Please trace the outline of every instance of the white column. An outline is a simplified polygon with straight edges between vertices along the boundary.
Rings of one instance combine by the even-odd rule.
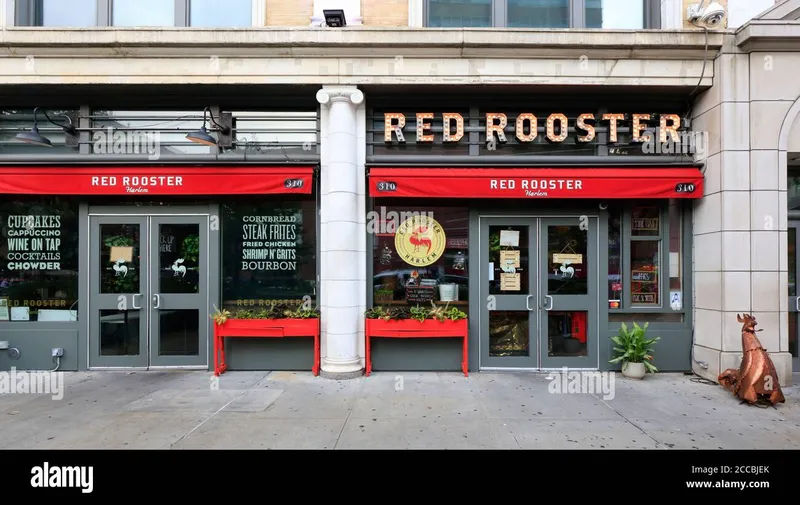
[[[311,26],[323,26],[325,19],[323,10],[335,10],[339,9],[344,10],[346,26],[357,26],[362,24],[361,9],[361,0],[314,0],[314,7],[311,22]]]
[[[364,94],[354,86],[323,86],[316,96],[323,109],[321,116],[321,176],[320,261],[322,376],[333,379],[343,379],[361,376],[363,368],[360,353],[360,321],[363,317],[361,300],[365,284],[363,269],[364,252],[359,250],[362,236],[367,231],[360,222],[365,220],[359,213],[359,183],[364,173],[363,162],[359,162],[359,138],[357,108],[364,100]]]

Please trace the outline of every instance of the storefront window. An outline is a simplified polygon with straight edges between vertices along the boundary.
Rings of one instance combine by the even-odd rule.
[[[621,308],[622,300],[622,246],[621,223],[621,213],[618,208],[609,212],[609,228],[608,247],[609,251],[608,266],[608,293],[609,309],[615,309]]]
[[[53,321],[77,321],[78,307],[78,254],[79,242],[78,219],[78,202],[63,198],[21,199],[7,200],[0,203],[0,228],[3,232],[0,248],[0,322]]]
[[[273,303],[286,304],[299,304],[309,300],[316,308],[316,247],[317,241],[316,218],[316,204],[314,199],[284,201],[272,199],[268,202],[231,202],[222,204],[222,248],[223,306],[230,311],[263,309]]]
[[[368,231],[374,234],[373,259],[373,305],[429,305],[431,301],[453,305],[466,305],[468,298],[468,209],[461,207],[422,207],[416,208],[387,206],[375,208],[368,217]]]
[[[609,209],[608,239],[608,304],[610,310],[643,308],[679,311],[683,310],[683,222],[682,204],[680,200],[670,200],[669,202],[630,206],[619,205]],[[664,279],[661,275],[667,275],[669,279]]]

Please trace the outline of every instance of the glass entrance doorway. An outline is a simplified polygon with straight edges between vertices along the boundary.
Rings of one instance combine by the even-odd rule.
[[[480,218],[481,251],[480,256],[480,279],[481,300],[486,300],[481,310],[480,333],[480,369],[520,369],[545,370],[566,367],[574,369],[598,369],[598,218],[585,216],[554,218]]]
[[[789,337],[789,351],[792,356],[792,366],[794,372],[800,372],[800,353],[798,350],[798,334],[800,334],[800,290],[798,290],[798,270],[800,267],[800,262],[798,262],[798,247],[800,244],[800,234],[797,233],[800,226],[800,221],[789,221],[788,226],[788,294],[789,321],[788,323]]]
[[[90,215],[89,251],[89,368],[137,368],[142,369],[164,367],[207,368],[209,314],[208,283],[209,276],[208,215],[122,214],[115,215],[95,213]],[[148,212],[142,208],[137,208],[135,212]]]

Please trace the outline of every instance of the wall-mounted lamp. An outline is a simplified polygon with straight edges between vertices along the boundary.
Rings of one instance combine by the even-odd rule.
[[[342,27],[346,26],[345,14],[343,10],[338,9],[336,10],[323,10],[323,14],[325,18],[325,22],[326,26],[331,27]]]
[[[231,143],[230,135],[232,127],[218,123],[214,118],[209,107],[205,107],[203,113],[203,125],[198,131],[187,134],[186,139],[196,143],[211,146],[229,147]],[[210,135],[206,128],[207,117],[210,117],[211,123],[219,129],[220,135],[220,139],[219,141]]]
[[[77,145],[77,131],[73,125],[72,118],[68,115],[64,115],[68,122],[67,124],[61,124],[57,123],[50,118],[45,111],[36,106],[33,111],[33,126],[30,131],[20,132],[15,136],[15,140],[29,144],[47,147],[52,147],[52,142],[47,138],[41,135],[38,128],[38,112],[42,112],[46,119],[52,124],[60,127],[66,134],[66,139],[65,144],[69,146],[73,146]]]

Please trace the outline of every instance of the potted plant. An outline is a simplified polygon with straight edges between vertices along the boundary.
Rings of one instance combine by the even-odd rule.
[[[647,372],[655,373],[659,370],[652,364],[653,356],[653,347],[660,337],[647,339],[648,322],[640,327],[635,321],[629,330],[626,324],[622,322],[618,335],[611,337],[612,342],[616,345],[612,348],[616,355],[609,363],[622,363],[621,371],[623,376],[634,379],[642,379]]]

